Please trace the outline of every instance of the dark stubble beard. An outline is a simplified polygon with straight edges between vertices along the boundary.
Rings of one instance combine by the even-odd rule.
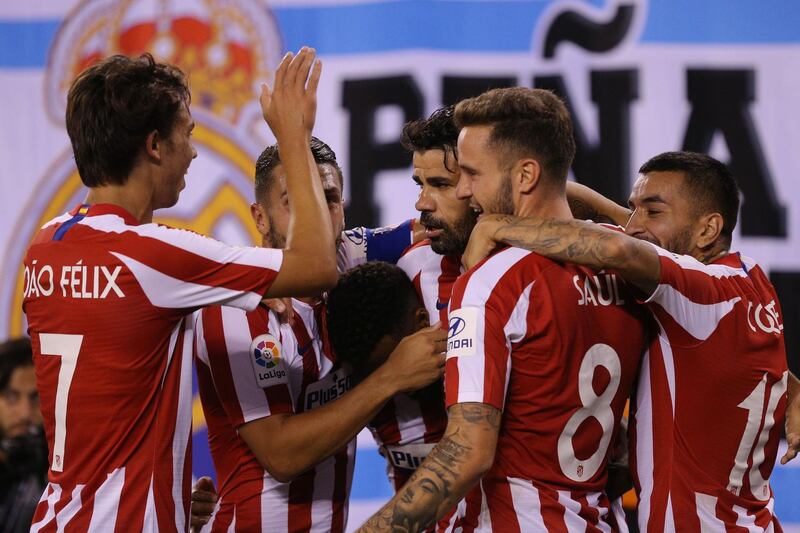
[[[512,188],[510,175],[506,175],[502,179],[500,187],[495,196],[488,205],[483,207],[485,213],[490,214],[513,215],[515,211],[513,200]]]
[[[438,237],[431,240],[431,248],[436,254],[451,256],[460,255],[464,253],[472,231],[477,221],[477,213],[470,209],[451,226],[440,220],[435,218],[428,212],[422,212],[420,216],[420,221],[423,226],[432,229],[442,229],[442,234]]]
[[[269,247],[277,249],[284,249],[286,245],[286,236],[281,234],[276,231],[276,227],[272,218],[268,212],[267,214],[269,225],[269,231],[267,237]]]

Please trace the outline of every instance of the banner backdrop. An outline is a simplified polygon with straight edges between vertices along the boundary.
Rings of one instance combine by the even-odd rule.
[[[733,245],[763,264],[779,291],[791,365],[797,374],[800,320],[800,226],[796,205],[800,197],[800,119],[800,5],[794,0],[431,0],[380,1],[286,0],[31,0],[0,3],[0,203],[4,224],[0,224],[0,326],[7,336],[23,334],[21,258],[35,230],[45,221],[77,204],[85,194],[76,171],[64,125],[66,92],[73,76],[98,59],[113,53],[138,54],[147,50],[189,72],[198,156],[190,170],[185,191],[176,207],[160,213],[158,221],[208,234],[231,243],[255,243],[258,236],[249,216],[254,160],[272,140],[261,118],[257,100],[260,82],[268,80],[284,51],[313,45],[324,62],[316,134],[335,149],[345,173],[348,224],[370,226],[400,221],[414,215],[416,188],[410,179],[410,159],[398,142],[403,123],[491,87],[518,85],[551,88],[564,97],[573,113],[578,149],[571,177],[624,203],[639,165],[656,153],[679,149],[702,150],[730,164],[742,187],[743,205]],[[354,493],[354,526],[359,514],[391,494],[369,436],[361,439]],[[800,486],[797,468],[782,468],[775,472],[776,510],[783,521],[800,523],[800,511],[793,501]],[[195,473],[211,473],[201,409],[195,402]],[[752,320],[769,320],[755,311]]]

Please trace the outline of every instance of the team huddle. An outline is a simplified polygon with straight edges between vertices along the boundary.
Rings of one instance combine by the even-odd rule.
[[[189,90],[183,73],[150,57],[110,57],[82,72],[68,94],[67,126],[81,179],[90,190],[84,204],[42,226],[25,256],[25,305],[49,450],[49,478],[30,531],[342,532],[346,529],[357,433],[368,427],[384,457],[395,496],[358,531],[506,532],[628,531],[620,497],[632,484],[637,494],[636,522],[640,531],[781,531],[769,481],[785,426],[788,462],[800,448],[798,382],[787,366],[780,306],[770,280],[754,260],[730,249],[739,207],[739,189],[726,166],[703,153],[666,152],[643,163],[626,208],[566,179],[576,151],[570,115],[561,99],[544,89],[496,88],[403,126],[402,141],[412,159],[419,218],[379,229],[344,227],[343,173],[330,146],[312,135],[321,65],[310,48],[286,55],[260,98],[263,115],[278,143],[265,149],[256,163],[252,218],[262,239],[261,247],[234,247],[194,233],[152,223],[153,210],[175,205],[194,156]],[[196,371],[218,485],[204,477],[191,488],[192,366]]]

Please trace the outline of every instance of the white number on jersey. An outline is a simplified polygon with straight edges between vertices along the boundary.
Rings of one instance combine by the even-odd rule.
[[[51,470],[59,472],[63,472],[64,460],[64,452],[66,437],[66,420],[68,396],[83,339],[83,335],[41,333],[39,337],[42,356],[61,356],[61,361],[56,392],[55,411],[55,431],[53,447],[53,459]]]
[[[605,344],[595,344],[585,354],[579,371],[578,384],[582,406],[571,416],[559,438],[558,445],[558,458],[561,469],[565,476],[574,481],[585,481],[594,476],[600,467],[605,457],[612,438],[615,418],[611,403],[617,392],[621,377],[621,363],[618,355],[613,348]],[[589,418],[595,418],[602,427],[602,436],[597,449],[587,460],[577,459],[572,440],[580,425]],[[600,396],[594,392],[593,381],[597,367],[603,367],[610,373],[610,381]]]
[[[752,495],[759,501],[767,501],[770,495],[769,481],[764,479],[759,468],[765,458],[765,447],[768,439],[769,433],[775,422],[774,415],[778,402],[786,391],[788,375],[785,371],[781,380],[774,383],[770,389],[766,409],[764,405],[768,374],[765,373],[758,384],[746,399],[737,406],[748,411],[748,419],[737,452],[734,464],[729,477],[728,491],[739,496],[745,473],[748,469],[748,460],[752,452],[752,465],[749,469],[749,481]],[[762,427],[757,443],[753,446],[759,427]]]

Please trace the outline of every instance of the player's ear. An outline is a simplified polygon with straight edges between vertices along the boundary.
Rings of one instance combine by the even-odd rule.
[[[250,206],[251,215],[259,233],[265,238],[269,233],[269,218],[264,207],[258,202],[253,202]]]
[[[161,162],[162,158],[162,151],[163,143],[157,130],[153,130],[146,138],[144,148],[146,153],[149,158],[157,162]]]
[[[430,322],[429,315],[427,311],[424,307],[418,307],[414,312],[414,331],[417,331],[426,327],[430,326]]]
[[[518,161],[517,165],[518,167],[517,173],[520,193],[525,194],[529,194],[536,188],[541,176],[541,166],[537,160],[532,158],[529,158]]]
[[[710,213],[700,218],[697,228],[699,233],[697,241],[697,246],[700,248],[706,248],[715,243],[722,233],[724,221],[720,213]]]

